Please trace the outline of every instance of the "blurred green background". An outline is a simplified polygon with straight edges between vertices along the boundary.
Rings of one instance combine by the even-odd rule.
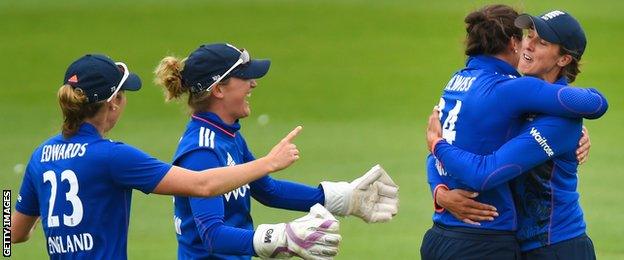
[[[303,157],[295,166],[272,176],[316,185],[322,180],[351,180],[376,163],[381,163],[401,187],[401,211],[392,223],[369,225],[355,218],[346,218],[341,223],[343,242],[338,259],[417,259],[422,235],[431,225],[432,204],[424,170],[424,130],[426,119],[451,74],[463,64],[463,17],[471,11],[491,1],[204,1],[199,0],[159,1],[62,1],[2,0],[0,4],[0,40],[2,93],[0,97],[0,187],[18,192],[24,166],[35,146],[59,130],[61,119],[55,95],[68,64],[87,52],[105,53],[115,59],[127,62],[131,69],[143,77],[143,91],[129,94],[126,112],[109,137],[134,145],[165,161],[170,160],[188,118],[184,104],[164,104],[162,92],[152,82],[152,70],[164,55],[185,56],[202,43],[225,42],[250,50],[252,57],[272,59],[272,68],[251,97],[253,115],[243,121],[243,131],[253,151],[261,156],[295,125],[302,124],[305,128],[297,141]],[[504,2],[524,11],[536,14],[551,9],[566,9],[579,19],[589,39],[577,85],[599,87],[610,100],[610,110],[601,120],[584,122],[590,131],[592,146],[590,162],[580,167],[580,193],[590,235],[600,259],[623,259],[624,199],[624,157],[617,147],[623,147],[624,116],[620,103],[624,82],[621,78],[624,17],[624,1],[508,1]],[[132,208],[128,253],[131,259],[174,259],[176,254],[171,197],[135,192]],[[40,226],[29,242],[13,246],[13,259],[39,259],[47,257],[43,235]],[[255,203],[253,213],[255,224],[284,222],[303,214],[271,209]],[[263,126],[257,119],[261,114],[269,117],[269,123]]]

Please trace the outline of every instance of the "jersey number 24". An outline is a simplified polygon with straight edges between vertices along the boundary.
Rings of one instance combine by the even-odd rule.
[[[462,104],[461,100],[456,100],[455,106],[448,112],[448,116],[445,119],[442,125],[442,136],[449,144],[453,144],[455,140],[456,136],[455,125],[458,119],[458,115],[461,109]],[[444,118],[443,111],[446,105],[446,101],[441,97],[439,102],[438,107],[440,113],[439,116],[441,119]]]

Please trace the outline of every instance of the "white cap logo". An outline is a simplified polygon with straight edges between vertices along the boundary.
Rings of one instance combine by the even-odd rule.
[[[540,17],[540,18],[546,21],[554,18],[561,15],[565,14],[564,12],[557,10],[544,14],[543,16]]]

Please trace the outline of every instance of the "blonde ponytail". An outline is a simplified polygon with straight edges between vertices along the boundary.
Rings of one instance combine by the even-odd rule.
[[[164,89],[166,98],[164,99],[167,101],[180,98],[183,94],[189,91],[189,89],[183,85],[181,74],[184,64],[185,59],[181,60],[178,58],[171,56],[163,58],[159,64],[154,71],[155,75],[155,84],[162,86]]]
[[[103,102],[88,104],[86,95],[79,89],[75,89],[69,85],[62,85],[57,94],[59,102],[64,118],[62,129],[63,136],[66,138],[73,136],[78,130],[80,126],[84,121],[85,119],[93,117],[99,110],[103,106]]]

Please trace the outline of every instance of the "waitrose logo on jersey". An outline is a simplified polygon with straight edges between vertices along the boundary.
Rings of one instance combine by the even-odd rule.
[[[530,133],[534,138],[535,140],[540,146],[548,156],[548,157],[552,157],[554,154],[554,152],[547,142],[547,139],[543,137],[539,131],[534,127],[531,128]]]

